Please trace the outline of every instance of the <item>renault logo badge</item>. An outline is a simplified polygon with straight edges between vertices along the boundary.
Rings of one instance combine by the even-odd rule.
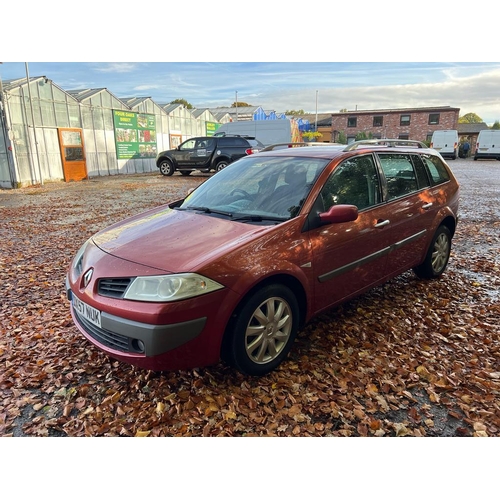
[[[83,279],[83,283],[84,287],[86,287],[90,281],[92,277],[93,273],[93,269],[90,269],[84,274]]]

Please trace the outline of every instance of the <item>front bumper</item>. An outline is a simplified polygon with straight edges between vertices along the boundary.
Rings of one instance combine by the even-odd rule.
[[[130,320],[104,312],[101,313],[101,327],[97,326],[88,320],[75,309],[71,304],[71,313],[75,323],[85,336],[99,346],[117,353],[141,355],[151,357],[160,355],[177,348],[199,336],[205,327],[207,317],[202,317],[183,322],[165,325],[153,325]],[[71,302],[72,294],[68,278],[66,278],[67,297]]]

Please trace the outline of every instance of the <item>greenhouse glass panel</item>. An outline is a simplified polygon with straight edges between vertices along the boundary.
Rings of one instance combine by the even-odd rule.
[[[75,104],[69,104],[68,107],[69,117],[70,123],[70,127],[78,128],[82,128],[82,126],[80,116],[80,106]]]
[[[103,112],[102,108],[95,108],[92,110],[93,118],[93,125],[94,130],[104,130],[104,125]]]
[[[13,124],[12,130],[13,132],[15,148],[16,148],[16,153],[21,154],[27,154],[30,146],[29,144],[29,140],[26,134],[24,126],[17,124]]]
[[[51,101],[42,100],[40,102],[42,118],[42,122],[44,126],[48,126],[55,127],[56,125],[55,110],[53,105]]]
[[[12,124],[21,124],[24,122],[23,117],[24,116],[23,109],[22,107],[20,98],[16,95],[15,98],[11,99],[9,109],[10,109],[11,117]]]
[[[102,101],[102,107],[107,108],[111,108],[111,97],[109,93],[105,92],[104,91],[101,95]]]
[[[82,114],[83,128],[88,129],[93,129],[92,112],[90,108],[86,107],[82,107]]]
[[[110,131],[114,131],[113,115],[111,110],[103,110],[104,130]]]
[[[70,126],[69,121],[67,105],[64,103],[58,102],[54,102],[54,107],[56,118],[56,126],[59,127],[68,127]]]

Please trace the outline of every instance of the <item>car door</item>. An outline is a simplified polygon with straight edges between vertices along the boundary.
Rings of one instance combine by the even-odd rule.
[[[196,138],[192,138],[185,141],[175,150],[171,153],[176,162],[178,167],[181,168],[184,166],[193,166],[193,160],[192,158],[195,151]]]
[[[419,155],[414,155],[406,153],[377,153],[376,157],[378,160],[386,182],[385,197],[390,214],[389,221],[389,229],[392,234],[392,246],[388,258],[388,268],[395,272],[408,269],[419,263],[432,235],[429,234],[438,205],[435,198],[436,194],[429,193],[429,180]]]
[[[358,219],[352,222],[338,223],[316,227],[308,232],[312,255],[312,272],[314,277],[312,309],[317,312],[355,295],[381,281],[387,274],[386,262],[391,245],[388,208],[382,201],[382,193],[380,177],[373,154],[351,157],[338,165],[324,185],[309,216],[313,217],[319,212],[325,212],[334,205],[347,204],[358,206]]]

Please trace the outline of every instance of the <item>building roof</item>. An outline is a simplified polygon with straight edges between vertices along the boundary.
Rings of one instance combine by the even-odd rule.
[[[105,88],[96,88],[92,89],[83,89],[69,90],[65,90],[65,92],[69,94],[80,102],[92,97],[107,89]]]
[[[346,115],[352,115],[367,114],[371,115],[376,114],[399,113],[424,112],[429,112],[436,111],[434,112],[447,111],[460,111],[460,108],[447,106],[437,106],[433,107],[423,107],[383,109],[361,110],[348,110],[344,112],[332,113],[333,116]]]
[[[486,123],[482,122],[483,123],[458,123],[457,128],[458,133],[461,134],[473,134],[478,133],[482,130],[490,129]]]

